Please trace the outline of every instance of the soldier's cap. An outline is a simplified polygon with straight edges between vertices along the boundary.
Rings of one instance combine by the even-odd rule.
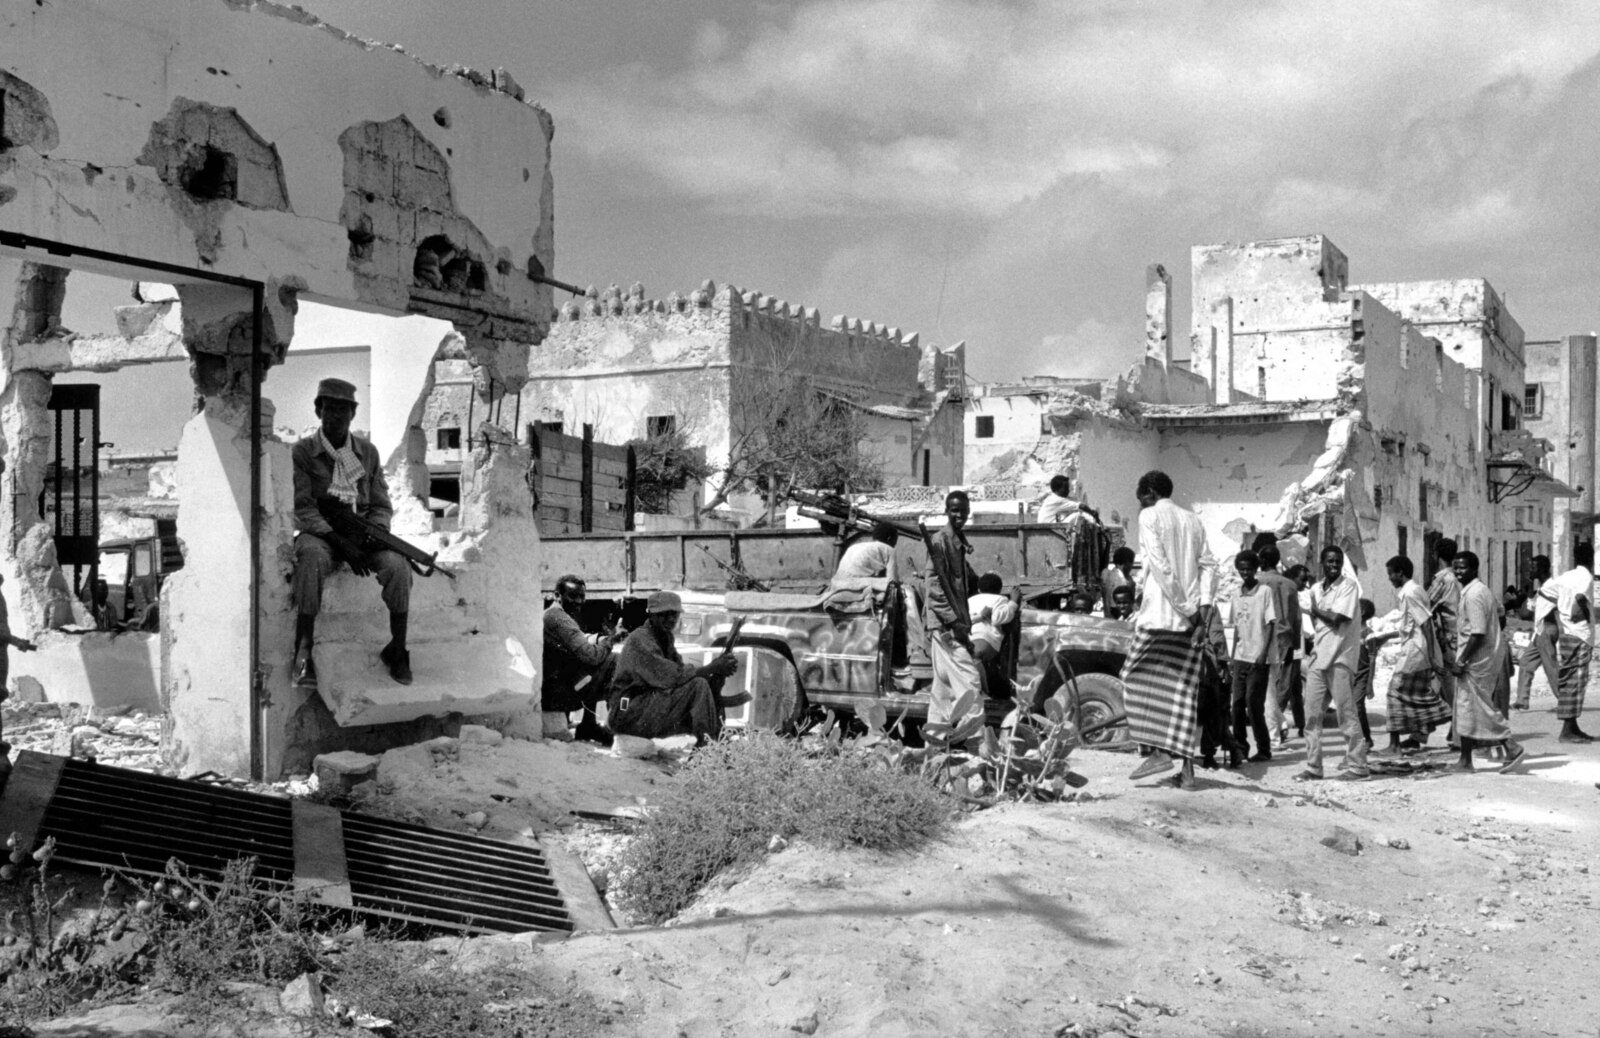
[[[356,404],[356,387],[350,382],[336,378],[325,378],[319,382],[314,400],[321,400],[328,399],[348,402],[352,404]]]
[[[647,615],[665,612],[682,612],[682,602],[679,595],[670,591],[657,591],[648,596],[646,606]]]

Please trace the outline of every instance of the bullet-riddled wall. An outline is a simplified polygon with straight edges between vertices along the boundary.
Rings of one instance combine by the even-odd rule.
[[[254,698],[248,646],[252,378],[264,377],[263,396],[273,395],[269,367],[284,358],[299,296],[384,314],[419,313],[452,321],[488,399],[521,387],[530,347],[544,335],[552,305],[549,289],[529,277],[554,265],[549,119],[506,74],[430,67],[395,48],[358,40],[293,7],[261,0],[59,0],[43,5],[9,0],[0,4],[0,232],[0,327],[7,328],[0,417],[8,475],[39,480],[39,430],[52,372],[74,363],[51,284],[76,266],[176,284],[182,349],[189,356],[199,412],[184,431],[179,460],[179,532],[188,566],[168,583],[163,604],[162,685],[172,716],[168,753],[184,770],[248,771],[252,720],[265,726],[265,772],[275,775],[311,704],[286,680],[291,630],[287,574],[292,557],[289,446],[269,439],[262,453],[261,670]],[[50,577],[55,555],[37,508],[20,492],[7,499],[1,559],[17,606],[40,601],[17,588]],[[540,636],[531,603],[495,603],[492,623],[537,662]],[[152,262],[260,285],[265,319],[253,328],[251,287],[141,266]],[[31,635],[45,622],[35,607],[13,610],[12,625]],[[515,700],[537,706],[537,676],[517,676]],[[494,565],[492,537],[472,547],[484,564]],[[263,371],[252,370],[252,341],[259,333]],[[28,249],[20,236],[55,244],[51,250]],[[92,250],[119,262],[90,261],[74,250]]]

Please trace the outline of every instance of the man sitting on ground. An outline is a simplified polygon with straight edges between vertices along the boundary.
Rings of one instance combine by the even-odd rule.
[[[618,662],[607,705],[612,733],[645,738],[660,738],[689,733],[702,745],[717,737],[722,729],[724,708],[748,702],[748,696],[724,699],[720,693],[726,678],[737,670],[738,660],[730,653],[719,654],[700,667],[685,663],[675,646],[675,634],[683,609],[679,594],[659,590],[647,598],[647,621],[628,635]]]
[[[575,735],[575,739],[610,745],[612,736],[597,722],[595,705],[604,697],[615,668],[615,657],[612,652],[615,635],[585,633],[579,625],[586,599],[586,583],[574,574],[560,576],[555,586],[556,600],[543,614],[544,664],[542,699],[544,711],[567,713],[583,710]]]

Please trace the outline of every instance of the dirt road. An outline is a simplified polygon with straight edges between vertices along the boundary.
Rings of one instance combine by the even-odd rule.
[[[1085,751],[1078,759],[1092,781],[1077,804],[1008,806],[971,816],[948,844],[916,857],[883,859],[792,846],[709,895],[680,922],[667,928],[581,935],[546,950],[603,1002],[615,1000],[627,1034],[743,1037],[813,1032],[820,1035],[1277,1035],[1288,1034],[1593,1035],[1600,1021],[1592,968],[1600,948],[1600,905],[1591,868],[1600,845],[1600,748],[1557,745],[1552,716],[1517,713],[1515,728],[1533,756],[1524,775],[1383,777],[1362,783],[1294,783],[1301,752],[1238,772],[1206,772],[1192,794],[1128,781],[1129,756]],[[1322,845],[1339,826],[1363,845],[1355,857]]]

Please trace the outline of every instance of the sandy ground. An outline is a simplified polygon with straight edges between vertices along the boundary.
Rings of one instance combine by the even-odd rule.
[[[1190,793],[1127,779],[1136,757],[1082,750],[1073,759],[1091,781],[1075,803],[1001,806],[963,819],[948,841],[919,854],[887,857],[793,845],[718,884],[680,919],[665,927],[596,931],[533,946],[540,962],[605,1007],[611,1023],[597,1033],[649,1036],[870,1035],[1276,1035],[1289,1034],[1600,1035],[1600,992],[1593,987],[1593,964],[1600,955],[1600,904],[1590,863],[1600,866],[1600,746],[1558,745],[1551,699],[1536,693],[1534,710],[1513,715],[1532,760],[1521,775],[1391,775],[1361,782],[1295,783],[1304,754],[1296,741],[1270,765],[1200,773],[1200,789]],[[389,754],[363,809],[460,829],[506,839],[542,834],[588,855],[599,882],[623,827],[577,819],[570,811],[625,811],[658,801],[670,790],[676,762],[621,760],[586,744],[506,742],[434,752],[415,747]],[[1362,842],[1355,857],[1321,844],[1337,826]],[[1600,704],[1584,723],[1600,731]]]

